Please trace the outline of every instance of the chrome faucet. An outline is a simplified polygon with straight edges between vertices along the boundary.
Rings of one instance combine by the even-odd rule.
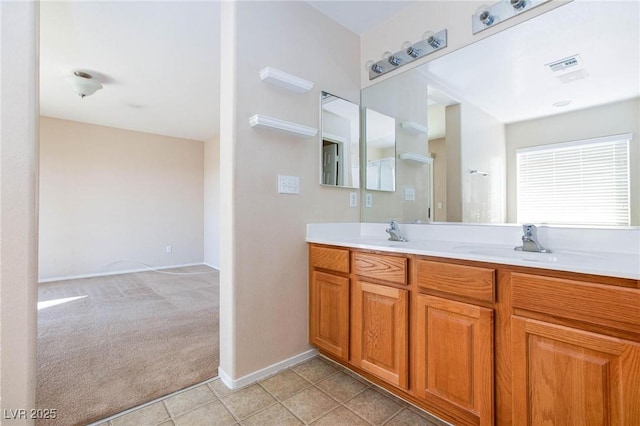
[[[523,245],[515,247],[514,250],[530,252],[551,253],[552,251],[541,246],[539,242],[537,236],[537,227],[532,224],[522,224],[523,234],[522,239]]]
[[[407,239],[401,236],[399,227],[398,223],[394,220],[393,219],[390,223],[390,227],[386,229],[386,231],[390,236],[388,240],[391,241],[400,241],[404,242],[408,241]]]

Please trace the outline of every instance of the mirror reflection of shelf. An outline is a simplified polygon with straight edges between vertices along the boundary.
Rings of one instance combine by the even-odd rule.
[[[259,114],[255,114],[248,119],[251,127],[258,129],[263,129],[281,133],[286,133],[302,137],[312,137],[316,135],[318,131],[318,129],[307,126],[278,119]]]
[[[421,124],[413,121],[405,121],[400,123],[401,128],[402,128],[409,132],[410,133],[418,135],[421,134],[427,135],[428,134],[428,130],[427,126]]]
[[[399,158],[403,160],[408,160],[424,164],[433,164],[433,157],[431,156],[420,154],[408,152],[406,153],[400,153]]]
[[[301,78],[285,72],[271,67],[266,67],[261,70],[259,74],[262,81],[281,87],[296,93],[305,93],[313,89],[314,83],[310,81]]]

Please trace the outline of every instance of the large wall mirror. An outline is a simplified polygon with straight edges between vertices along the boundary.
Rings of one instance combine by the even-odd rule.
[[[359,188],[360,172],[360,109],[358,105],[323,91],[321,97],[321,157],[322,161],[321,168],[321,184],[336,187]]]
[[[640,226],[640,32],[638,24],[640,3],[575,0],[494,35],[364,89],[362,93],[362,105],[396,118],[396,191],[393,195],[374,193],[371,207],[362,207],[362,221],[383,221],[395,219],[405,223],[425,222],[514,223],[526,222],[572,224],[587,226],[616,225]],[[409,152],[425,156],[425,163],[402,160],[402,154]],[[427,134],[411,135],[405,130],[420,130],[423,124]],[[407,121],[418,125],[402,127]],[[580,214],[564,214],[572,209]]]

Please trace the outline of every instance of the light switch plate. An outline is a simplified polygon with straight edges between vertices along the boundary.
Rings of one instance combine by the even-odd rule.
[[[350,192],[350,207],[357,207],[358,203],[358,201],[357,192]]]
[[[367,208],[371,208],[372,206],[372,194],[370,193],[366,193],[365,196],[365,207]]]
[[[405,201],[415,201],[415,190],[414,188],[406,187],[405,190],[405,197],[404,195]]]
[[[278,175],[278,193],[283,194],[300,194],[300,186],[299,177],[295,176],[290,176]]]

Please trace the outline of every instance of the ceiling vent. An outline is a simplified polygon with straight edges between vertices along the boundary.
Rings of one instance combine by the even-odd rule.
[[[546,64],[546,65],[552,72],[556,72],[563,71],[569,68],[572,68],[578,66],[582,67],[583,63],[581,57],[578,55],[574,55],[569,57],[556,61]]]

